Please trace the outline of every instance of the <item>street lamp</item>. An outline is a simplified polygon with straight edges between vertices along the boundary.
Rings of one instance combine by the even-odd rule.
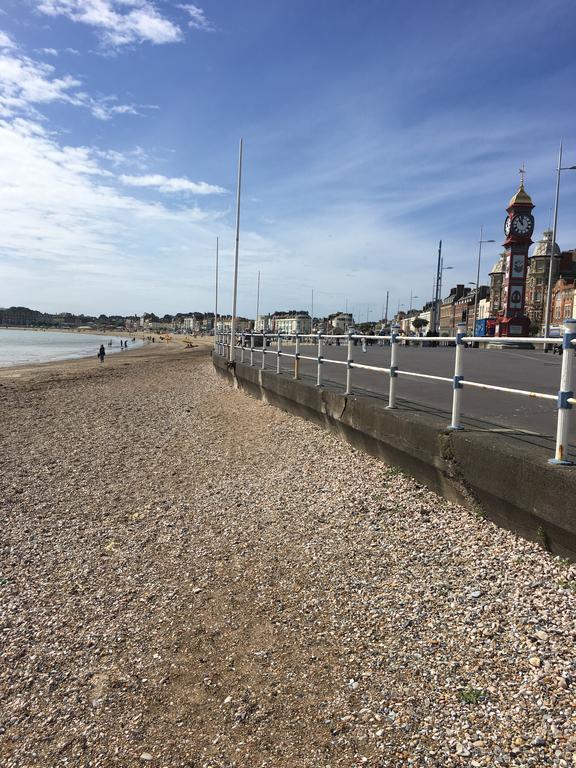
[[[438,275],[436,289],[436,297],[434,303],[434,326],[433,330],[434,334],[439,333],[440,323],[440,313],[442,284],[442,276],[444,271],[454,269],[454,266],[443,266],[443,259],[441,259],[438,271]]]
[[[483,225],[481,225],[480,230],[479,248],[478,253],[477,266],[476,289],[474,306],[474,310],[472,331],[472,335],[475,335],[475,330],[478,310],[479,288],[480,269],[482,246],[485,243],[492,243],[497,242],[493,239],[483,240]]]
[[[555,201],[553,229],[549,268],[547,292],[545,316],[544,329],[544,338],[548,338],[550,325],[551,305],[552,281],[554,254],[554,247],[556,242],[557,224],[559,198],[560,182],[560,173],[564,170],[576,170],[576,165],[566,167],[562,167],[562,155],[563,145],[561,140],[560,145],[557,172]]]
[[[410,297],[410,312],[412,311],[413,305],[413,299],[420,298],[416,295],[413,295],[412,289],[411,288]]]

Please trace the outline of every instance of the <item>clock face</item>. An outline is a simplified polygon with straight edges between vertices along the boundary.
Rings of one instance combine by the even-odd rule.
[[[510,235],[511,222],[511,218],[507,217],[505,221],[504,230],[506,236]]]
[[[534,224],[534,220],[532,216],[528,214],[521,214],[513,217],[511,224],[511,229],[514,234],[521,236],[530,236],[533,230]]]

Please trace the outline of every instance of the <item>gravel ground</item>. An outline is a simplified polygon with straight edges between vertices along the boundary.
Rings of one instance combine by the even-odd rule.
[[[535,546],[438,497],[390,467],[360,453],[312,425],[234,391],[217,379],[203,351],[165,352],[161,355],[106,361],[105,366],[63,366],[0,381],[1,433],[2,564],[0,622],[3,662],[0,668],[0,762],[3,768],[75,766],[157,766],[167,768],[327,768],[331,766],[571,766],[576,764],[576,660],[574,655],[576,567],[553,559]]]

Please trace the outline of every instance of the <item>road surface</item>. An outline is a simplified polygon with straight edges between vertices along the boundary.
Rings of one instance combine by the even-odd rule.
[[[518,438],[554,449],[556,425],[556,403],[520,395],[464,387],[462,401],[462,421],[469,428],[505,432]],[[556,395],[559,388],[562,357],[538,350],[506,350],[465,348],[464,353],[464,380]],[[398,357],[400,375],[397,386],[397,403],[399,408],[434,413],[450,423],[452,403],[452,383],[402,376],[402,370],[453,378],[455,347],[421,347],[400,345]],[[353,393],[374,396],[388,402],[389,376],[384,373],[352,369]],[[364,353],[360,342],[354,349],[353,358],[356,363],[386,367],[390,366],[390,346],[369,346]],[[323,368],[323,384],[337,390],[344,391],[346,372],[345,366],[325,362]],[[339,345],[324,345],[323,357],[346,360],[346,344]],[[301,379],[316,381],[316,361],[300,360]],[[276,347],[273,343],[266,351],[266,370],[276,370]],[[293,373],[294,359],[281,356],[281,372],[287,376]],[[576,418],[572,418],[570,437],[571,452],[576,452]],[[316,357],[316,346],[301,344],[301,355]],[[254,365],[261,367],[262,349],[254,349]],[[286,353],[294,353],[294,344],[283,344]],[[244,350],[244,360],[249,363],[250,351]],[[574,355],[571,364],[576,364]]]

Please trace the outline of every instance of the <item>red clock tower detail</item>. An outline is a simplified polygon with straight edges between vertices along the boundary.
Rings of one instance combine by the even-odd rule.
[[[526,280],[529,248],[532,243],[531,236],[534,230],[533,204],[531,199],[524,189],[524,173],[522,169],[520,188],[512,198],[507,209],[508,215],[505,221],[504,230],[506,238],[504,243],[506,267],[504,276],[502,309],[496,327],[496,335],[508,337],[528,336],[530,322],[524,311]]]

